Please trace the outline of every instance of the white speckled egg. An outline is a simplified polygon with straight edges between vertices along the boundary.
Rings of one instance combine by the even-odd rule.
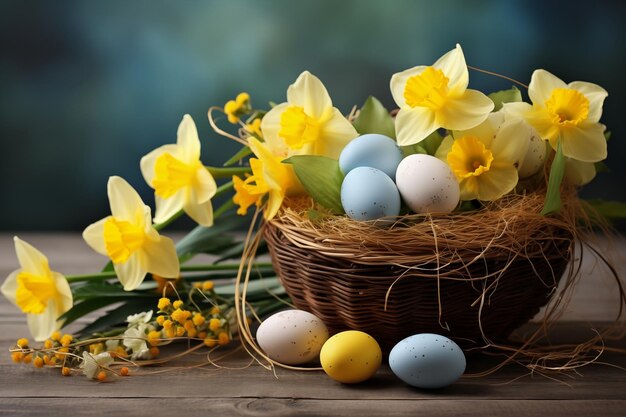
[[[256,335],[258,344],[269,357],[278,362],[291,365],[303,364],[317,359],[320,351],[329,336],[328,330],[325,324],[313,314],[300,310],[286,310],[274,314],[262,322],[257,331]]]
[[[343,208],[347,215],[353,219],[361,221],[377,219],[383,217],[393,217],[399,215],[401,203],[400,196],[397,188],[392,179],[383,172],[375,168],[367,167],[358,167],[351,170],[344,178],[341,189],[341,199]]]
[[[423,154],[414,154],[404,158],[398,166],[396,176],[396,185],[405,203],[416,213],[447,213],[452,211],[457,207],[460,197],[460,189],[456,177],[447,164],[435,157]]]
[[[455,382],[465,372],[466,362],[464,354],[457,344],[448,338],[437,334],[423,333],[408,337],[397,343],[391,351],[389,357],[389,365],[394,374],[409,385],[420,388],[432,389],[445,387]]]
[[[380,134],[365,134],[348,143],[341,153],[339,159],[339,165],[341,170],[344,174],[348,174],[352,169],[359,167],[371,167],[381,170],[393,180],[395,180],[396,170],[398,165],[402,159],[403,155],[401,150],[393,139]]]
[[[527,178],[538,172],[544,165],[547,152],[547,146],[544,140],[542,140],[534,129],[529,128],[530,133],[529,142],[529,146],[525,156],[518,167],[518,174],[520,178]]]
[[[320,354],[320,362],[326,374],[336,381],[344,383],[357,383],[362,382],[370,378],[376,373],[380,366],[382,361],[382,353],[379,345],[375,339],[366,333],[359,331],[349,330],[333,335],[324,345]]]

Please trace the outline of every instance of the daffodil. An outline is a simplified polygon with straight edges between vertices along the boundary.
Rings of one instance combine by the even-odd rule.
[[[359,135],[350,122],[344,117],[338,109],[333,107],[331,99],[325,87],[319,79],[305,70],[287,90],[287,102],[278,105],[271,109],[262,119],[261,128],[265,140],[274,154],[285,157],[298,154],[322,155],[337,159],[341,151],[347,143]]]
[[[97,252],[111,259],[116,273],[125,290],[130,291],[139,286],[148,272],[168,278],[176,278],[179,273],[179,262],[174,244],[171,239],[161,236],[152,225],[150,208],[144,204],[137,192],[123,178],[114,176],[108,180],[108,195],[112,215],[88,226],[83,233],[83,237],[87,244]]]
[[[170,144],[159,147],[142,158],[140,164],[142,173],[146,181],[155,191],[156,210],[154,219],[155,223],[162,223],[168,220],[176,213],[182,209],[195,221],[202,226],[209,227],[213,224],[213,212],[211,198],[215,195],[217,188],[216,182],[200,160],[200,142],[195,123],[189,115],[185,115],[179,125],[176,144]]]
[[[502,122],[502,114],[492,114],[484,122],[472,129],[463,131],[454,131],[453,135],[445,138],[438,150],[436,156],[448,164],[459,182],[462,200],[478,199],[484,201],[496,200],[509,192],[517,185],[518,175],[517,166],[526,154],[529,141],[527,131],[521,120],[515,120]]]
[[[454,130],[465,130],[473,128],[485,120],[494,107],[494,103],[481,92],[467,88],[469,80],[468,70],[461,46],[457,44],[455,48],[444,55],[431,66],[418,66],[393,75],[390,84],[393,97],[400,109],[396,117],[396,137],[399,145],[404,146],[419,143],[439,128]]]
[[[50,269],[47,257],[38,250],[18,237],[14,237],[15,251],[21,268],[14,271],[7,277],[0,290],[5,297],[27,315],[27,322],[30,331],[36,341],[44,341],[62,326],[62,322],[59,317],[72,308],[73,302],[72,292],[67,281],[63,275]]]
[[[264,210],[264,218],[268,220],[274,217],[278,211],[286,195],[296,194],[302,192],[302,188],[295,175],[291,166],[281,162],[283,158],[274,154],[268,146],[254,138],[249,138],[249,146],[257,158],[250,158],[250,165],[253,173],[243,181],[235,176],[234,183],[236,193],[232,201],[240,205],[239,214],[244,214],[249,206],[253,204],[260,205],[263,198],[267,197],[267,204]]]
[[[584,185],[588,183],[595,178],[596,172],[595,163],[583,162],[568,158],[565,164],[565,179],[574,185],[580,186]]]
[[[528,91],[529,96],[533,104],[523,103],[506,103],[503,108],[508,117],[518,117],[523,118],[534,127],[543,140],[547,140],[555,151],[559,140],[561,143],[563,155],[576,160],[586,162],[599,162],[607,157],[607,145],[604,136],[605,125],[599,123],[602,113],[603,103],[608,94],[603,88],[595,84],[577,81],[567,84],[546,70],[535,70],[532,76]]]

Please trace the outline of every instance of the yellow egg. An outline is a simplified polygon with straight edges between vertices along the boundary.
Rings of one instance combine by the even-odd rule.
[[[345,331],[335,335],[328,339],[321,349],[320,356],[321,365],[328,376],[339,382],[346,383],[356,383],[364,381],[372,377],[381,365],[382,357],[382,353],[380,347],[374,338],[363,332],[357,331]]]

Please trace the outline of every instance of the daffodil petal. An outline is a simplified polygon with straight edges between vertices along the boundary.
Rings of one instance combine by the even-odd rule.
[[[508,167],[498,167],[498,169],[492,169],[488,172],[478,177],[479,188],[477,198],[483,201],[492,201],[498,199],[512,190],[518,184],[518,176],[517,169],[512,166]],[[492,164],[492,168],[495,168]]]
[[[190,164],[194,163],[200,159],[200,150],[201,146],[196,126],[192,118],[189,114],[185,114],[178,128],[177,135],[177,144],[179,147],[183,162]]]
[[[501,126],[492,142],[490,147],[495,159],[499,163],[510,164],[521,163],[525,156],[529,146],[530,133],[526,124],[521,119],[514,119],[506,122]]]
[[[17,284],[17,275],[21,272],[21,268],[10,273],[0,288],[0,293],[6,298],[13,304],[17,306],[16,300]]]
[[[561,130],[562,146],[563,154],[567,157],[575,159],[584,162],[597,162],[603,160],[607,157],[607,144],[603,133],[605,128],[602,124],[596,123],[584,127],[584,128],[574,126]]]
[[[143,208],[145,205],[137,192],[127,181],[120,177],[116,176],[111,176],[108,182],[108,196],[112,215],[118,219],[135,223],[138,221],[138,216],[143,217]]]
[[[568,181],[574,185],[581,186],[586,184],[593,180],[596,175],[596,169],[594,163],[584,162],[579,161],[572,159],[567,159],[565,167],[565,177]]]
[[[73,306],[73,297],[71,289],[67,280],[65,276],[57,272],[52,273],[58,295],[56,299],[57,299],[57,318],[66,312],[70,310]]]
[[[504,114],[500,112],[495,113],[490,113],[485,121],[470,129],[466,130],[452,132],[454,138],[460,138],[464,136],[473,136],[480,140],[486,147],[490,148],[493,140],[504,119]]]
[[[181,188],[173,195],[171,197],[165,198],[155,195],[155,202],[156,208],[154,218],[153,220],[155,224],[160,224],[166,222],[175,214],[182,210],[187,200],[187,196],[190,192],[190,190],[186,188]]]
[[[167,144],[155,149],[141,158],[140,163],[140,168],[145,181],[148,185],[152,187],[153,181],[156,175],[155,170],[156,160],[162,155],[166,153],[170,154],[178,159],[182,157],[179,154],[179,146],[172,144]]]
[[[250,138],[249,143],[250,148],[262,163],[263,169],[265,172],[264,179],[268,186],[273,189],[281,189],[280,185],[275,181],[279,178],[274,178],[273,173],[283,172],[285,169],[277,159],[275,155],[271,151],[266,145],[255,138]]]
[[[435,157],[441,160],[447,164],[447,156],[451,150],[453,145],[454,141],[453,137],[451,135],[447,135],[443,140],[437,150],[435,154]]]
[[[395,125],[397,142],[399,146],[406,146],[418,143],[425,139],[429,135],[441,126],[437,124],[435,114],[431,109],[424,107],[418,107],[410,109],[406,108],[400,110],[396,116]]]
[[[162,236],[157,240],[147,240],[142,248],[143,252],[143,262],[147,271],[165,278],[177,278],[180,272],[180,268],[179,261],[174,243],[171,239]]]
[[[390,89],[395,102],[396,102],[397,106],[401,108],[408,107],[404,95],[405,90],[408,79],[414,76],[422,73],[427,67],[425,66],[417,66],[401,72],[393,74],[390,81]]]
[[[61,327],[57,321],[57,307],[56,300],[50,299],[46,308],[41,314],[27,314],[27,322],[29,330],[35,341],[42,342],[51,336],[54,331]]]
[[[82,236],[86,243],[95,251],[101,254],[101,255],[108,256],[108,253],[106,249],[104,238],[104,223],[112,216],[109,216],[87,226],[84,230]]]
[[[264,216],[265,220],[271,220],[277,214],[284,199],[284,194],[280,191],[270,191],[268,198],[267,205],[264,210]]]
[[[528,103],[522,102],[514,102],[510,103],[504,103],[501,111],[505,114],[505,120],[513,119],[515,118],[522,119],[526,119],[526,115],[532,110],[532,105]]]
[[[280,123],[282,113],[289,107],[289,103],[281,103],[270,110],[263,118],[261,122],[261,128],[265,142],[274,154],[286,157],[288,154],[289,149],[282,138],[280,138],[279,133],[281,128]]]
[[[125,291],[131,291],[137,288],[143,281],[148,271],[142,264],[141,253],[139,252],[134,252],[125,263],[114,263],[114,268],[119,280],[122,284]]]
[[[211,227],[213,224],[213,213],[212,202],[209,200],[202,203],[194,203],[190,201],[184,206],[184,210],[187,214],[190,217],[197,223],[202,226],[207,227]]]
[[[15,236],[14,239],[15,249],[17,257],[22,269],[23,270],[32,274],[46,276],[49,272],[49,266],[47,257],[38,250],[28,243]]]
[[[288,104],[302,107],[307,115],[316,119],[320,119],[324,117],[328,111],[332,108],[332,101],[323,83],[315,76],[305,70],[296,80],[293,84],[288,87],[287,94]]]
[[[468,70],[461,46],[458,43],[455,48],[444,55],[433,64],[433,67],[442,71],[449,80],[448,85],[449,90],[452,95],[462,94],[467,88],[469,81],[469,77]]]
[[[323,132],[321,140],[318,140],[318,148],[316,153],[314,154],[326,156],[330,158],[337,159],[343,149],[350,141],[358,136],[358,133],[354,127],[341,113],[338,109],[334,108],[332,118],[327,121],[323,127]]]
[[[544,69],[538,69],[533,72],[528,90],[528,94],[533,104],[543,106],[546,101],[550,98],[554,90],[558,88],[568,88],[566,84],[560,79]]]
[[[602,109],[605,98],[608,96],[608,92],[604,89],[596,84],[578,81],[577,82],[573,82],[568,85],[569,88],[579,91],[589,100],[589,110],[586,122],[596,123],[600,120],[602,113]]]
[[[494,102],[481,92],[474,90],[468,89],[460,96],[455,98],[449,97],[445,105],[437,111],[436,124],[444,128],[452,130],[468,130],[482,123],[488,116],[494,107]]]
[[[478,198],[478,192],[479,186],[477,177],[472,176],[468,178],[464,179],[459,183],[460,191],[460,199],[464,201],[473,200]]]
[[[215,194],[217,190],[217,185],[215,180],[208,170],[202,167],[197,170],[194,184],[192,188],[192,198],[196,203],[201,204],[206,202],[210,200]]]

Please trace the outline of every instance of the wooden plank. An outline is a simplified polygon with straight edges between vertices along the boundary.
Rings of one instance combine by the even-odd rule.
[[[512,415],[523,417],[528,416],[552,416],[585,417],[601,415],[606,417],[623,416],[626,408],[626,400],[603,401],[559,400],[534,401],[530,400],[506,400],[496,401],[465,399],[452,402],[442,399],[415,400],[317,400],[278,398],[268,398],[250,396],[243,398],[182,398],[178,400],[164,399],[122,399],[118,398],[64,399],[48,398],[0,399],[0,414],[8,416],[35,416],[66,415],[71,410],[80,410],[80,416],[96,416],[107,415],[112,412],[140,417],[152,417],[156,415],[173,415],[198,416],[214,415],[237,416],[268,416],[277,417],[298,415],[303,417],[324,415],[343,416],[369,415],[400,416],[410,415],[437,416],[475,416],[486,417]]]

